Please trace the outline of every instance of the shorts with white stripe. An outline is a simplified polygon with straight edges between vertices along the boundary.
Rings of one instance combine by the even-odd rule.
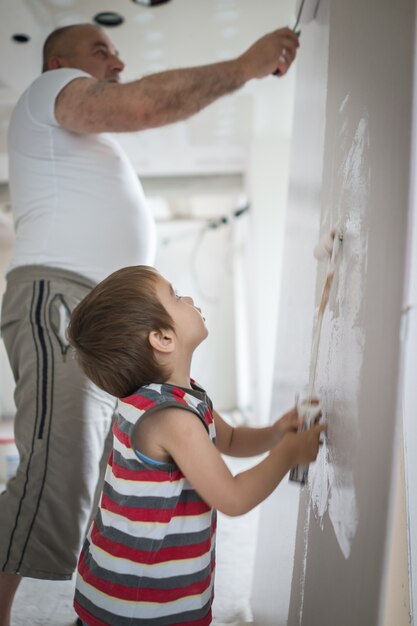
[[[63,580],[70,579],[101,487],[101,481],[111,444],[110,430],[116,404],[115,399],[99,389],[84,376],[64,335],[71,311],[94,285],[88,279],[68,271],[40,266],[24,266],[11,271],[7,277],[7,288],[3,300],[1,323],[2,335],[16,382],[15,397],[17,410],[15,418],[15,437],[20,459],[16,476],[8,482],[5,492],[0,495],[0,570],[36,578]]]

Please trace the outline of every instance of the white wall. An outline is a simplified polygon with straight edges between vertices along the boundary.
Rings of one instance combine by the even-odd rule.
[[[327,75],[328,29],[323,23],[316,22],[302,27],[299,56],[297,62],[293,129],[289,178],[288,201],[285,214],[282,267],[282,284],[278,286],[279,296],[278,323],[275,347],[272,396],[270,406],[271,420],[294,404],[294,396],[308,381],[308,368],[311,345],[317,263],[312,255],[319,233],[320,207],[323,161]],[[287,623],[292,579],[299,499],[299,486],[284,479],[277,489],[261,507],[258,535],[258,548],[252,600],[256,623],[260,626],[282,626]],[[275,284],[275,267],[269,267],[271,282]]]
[[[247,192],[251,205],[251,223],[250,242],[252,266],[247,270],[251,286],[251,318],[254,378],[255,416],[259,424],[269,423],[271,397],[273,382],[277,324],[282,273],[282,263],[287,200],[296,68],[294,66],[283,79],[272,80],[267,84],[270,92],[255,100],[251,149],[247,173]],[[280,9],[290,15],[295,3],[291,0],[287,0]]]
[[[404,447],[399,445],[399,458],[396,465],[394,489],[392,496],[392,520],[389,539],[385,575],[385,587],[383,598],[382,614],[381,618],[383,626],[410,626],[409,564],[408,551],[407,511],[405,480]]]
[[[198,347],[193,360],[192,376],[207,389],[218,411],[232,411],[238,404],[236,379],[235,308],[235,279],[234,264],[235,246],[231,214],[236,207],[236,198],[230,197],[217,198],[212,196],[204,199],[204,203],[209,203],[212,216],[217,212],[213,208],[219,205],[218,214],[229,215],[229,222],[215,229],[208,228],[205,220],[183,220],[157,223],[158,241],[156,267],[170,281],[180,294],[192,296],[196,305],[201,307],[210,336]]]
[[[402,407],[404,423],[404,442],[406,489],[408,512],[407,518],[410,561],[410,601],[413,626],[417,623],[416,613],[417,609],[417,491],[415,487],[415,478],[417,474],[417,387],[416,383],[417,361],[417,217],[417,111],[416,107],[417,99],[417,46],[415,41],[414,88],[413,129],[412,136],[411,201],[412,211],[410,215],[408,231],[408,252],[407,275],[408,280],[403,303],[403,325],[402,329],[403,349],[403,390]]]

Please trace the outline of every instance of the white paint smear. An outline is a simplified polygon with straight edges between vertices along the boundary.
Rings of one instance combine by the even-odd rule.
[[[308,532],[310,521],[310,510],[308,507],[304,528],[304,551],[303,558],[302,571],[300,579],[300,598],[299,621],[299,626],[301,626],[302,622],[304,603],[305,584],[306,576],[307,561],[308,545]]]
[[[368,161],[369,138],[367,116],[363,116],[353,130],[348,118],[341,120],[340,149],[346,155],[338,171],[336,184],[340,190],[337,206],[333,212],[332,226],[341,226],[345,232],[328,307],[324,315],[317,372],[316,393],[320,396],[328,426],[328,441],[323,445],[316,462],[310,469],[309,480],[312,507],[316,518],[323,528],[325,514],[327,511],[343,555],[348,560],[358,523],[358,517],[353,470],[359,434],[358,415],[358,398],[364,347],[364,331],[361,316],[366,276],[367,254],[367,233],[364,222],[368,202],[370,171]],[[346,97],[339,110],[341,115],[346,116],[348,97]]]

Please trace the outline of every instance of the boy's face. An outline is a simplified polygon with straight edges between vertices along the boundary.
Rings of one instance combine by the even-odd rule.
[[[205,320],[199,308],[195,306],[192,298],[188,296],[179,296],[168,281],[159,275],[156,280],[156,295],[174,322],[175,333],[180,342],[186,347],[193,351],[208,335],[208,331],[205,324]]]

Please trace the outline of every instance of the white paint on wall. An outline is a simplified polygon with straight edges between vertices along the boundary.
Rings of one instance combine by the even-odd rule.
[[[303,615],[304,603],[304,597],[306,578],[307,563],[308,547],[308,533],[310,521],[310,516],[311,508],[309,507],[306,515],[304,527],[304,553],[302,563],[301,573],[300,580],[300,599],[299,620],[299,624],[301,624]]]
[[[299,624],[302,624],[307,565],[309,528],[312,511],[322,530],[326,512],[332,525],[341,551],[345,559],[349,558],[353,539],[358,525],[358,511],[353,476],[354,450],[359,433],[358,416],[358,400],[364,345],[364,332],[361,322],[361,312],[366,278],[367,236],[365,217],[368,206],[370,175],[367,154],[369,147],[369,136],[367,115],[363,116],[352,131],[346,107],[349,99],[348,94],[339,106],[340,124],[340,150],[346,150],[346,156],[341,159],[341,164],[335,174],[335,183],[341,186],[337,206],[324,207],[322,221],[324,231],[330,227],[343,230],[344,240],[338,255],[328,307],[320,324],[317,313],[313,335],[310,368],[310,386],[321,399],[324,419],[328,422],[329,430],[316,462],[310,466],[308,485],[311,507],[307,507],[304,528],[303,558],[301,566]],[[329,263],[323,262],[319,268],[317,287],[319,303]],[[345,420],[346,415],[353,416],[348,425]],[[316,383],[314,379],[316,371],[320,372]],[[319,341],[319,353],[315,352]]]
[[[328,207],[323,213],[326,224],[343,231],[344,240],[340,251],[328,307],[324,314],[319,355],[319,376],[316,387],[329,425],[328,438],[310,472],[309,485],[314,513],[322,528],[324,523],[324,516],[327,510],[344,558],[349,558],[351,543],[357,528],[358,516],[352,467],[356,440],[359,435],[358,416],[358,400],[364,345],[364,331],[361,322],[361,313],[366,279],[367,233],[365,226],[365,217],[368,206],[370,172],[367,154],[369,147],[368,120],[366,114],[361,118],[352,133],[346,106],[350,98],[347,94],[339,108],[340,121],[340,150],[347,150],[336,175],[336,183],[340,188],[337,207]],[[324,281],[322,271],[317,284],[322,285]],[[352,416],[348,426],[344,421],[346,415]],[[315,369],[315,363],[311,363],[311,369]],[[317,324],[315,334],[320,330]]]

